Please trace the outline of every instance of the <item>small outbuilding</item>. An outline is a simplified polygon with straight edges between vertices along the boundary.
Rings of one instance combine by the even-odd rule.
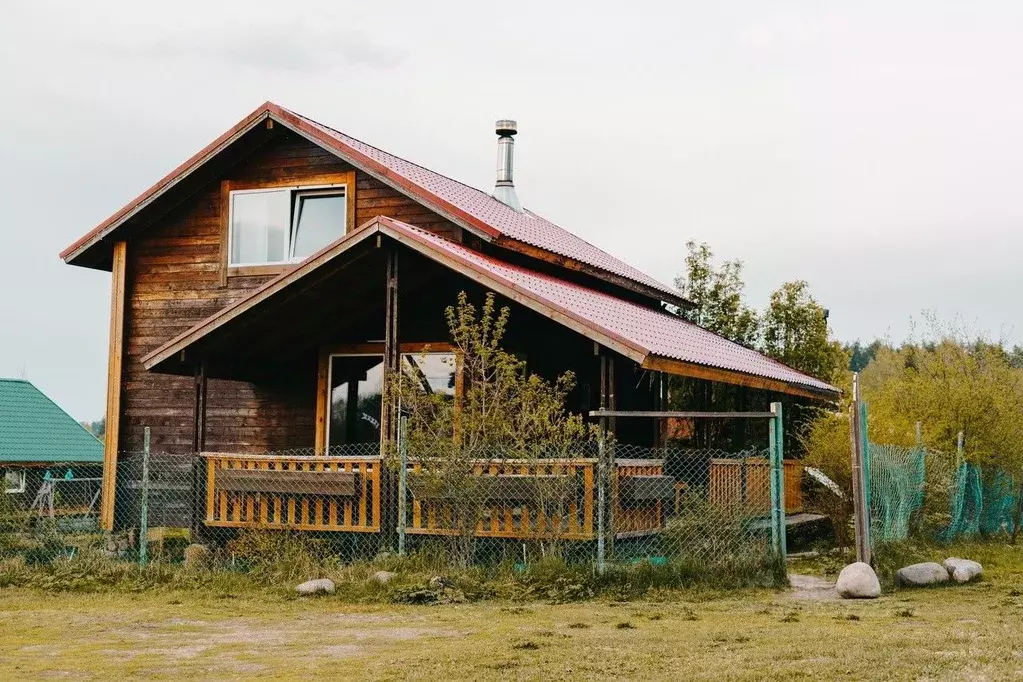
[[[0,378],[0,474],[3,486],[2,494],[18,508],[36,511],[45,516],[98,514],[104,451],[104,444],[28,380]]]

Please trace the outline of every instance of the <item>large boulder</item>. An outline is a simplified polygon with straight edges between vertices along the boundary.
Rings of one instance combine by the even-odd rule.
[[[862,562],[856,562],[843,568],[839,575],[835,585],[835,591],[844,599],[876,598],[880,596],[881,590],[879,581],[874,571],[869,564]]]
[[[896,572],[896,581],[901,585],[919,587],[948,582],[949,578],[949,571],[940,564],[933,562],[925,562],[903,567]]]
[[[324,593],[329,593],[331,594],[335,592],[335,585],[332,580],[324,578],[306,581],[295,588],[299,595],[306,596]]]
[[[371,580],[379,584],[386,584],[396,577],[396,573],[387,571],[380,570],[373,574]]]
[[[944,561],[943,565],[953,580],[958,583],[966,583],[978,577],[982,574],[982,565],[978,562],[966,559],[951,557]]]

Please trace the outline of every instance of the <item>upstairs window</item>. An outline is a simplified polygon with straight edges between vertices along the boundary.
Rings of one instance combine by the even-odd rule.
[[[346,234],[348,205],[347,186],[333,185],[328,187],[238,190],[230,192],[229,266],[240,266],[281,264],[301,261]]]

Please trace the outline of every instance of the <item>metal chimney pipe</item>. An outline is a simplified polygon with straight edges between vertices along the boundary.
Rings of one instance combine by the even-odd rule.
[[[513,179],[514,161],[514,137],[517,133],[517,123],[513,120],[500,120],[495,123],[496,133],[498,137],[497,176],[494,197],[517,212],[524,212],[515,192]]]

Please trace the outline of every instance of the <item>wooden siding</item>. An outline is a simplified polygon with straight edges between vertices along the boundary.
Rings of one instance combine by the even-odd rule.
[[[263,284],[271,275],[222,277],[226,252],[221,243],[222,215],[221,179],[249,185],[293,180],[300,184],[305,178],[353,171],[352,167],[321,148],[290,132],[282,131],[240,163],[130,240],[127,251],[123,376],[118,450],[123,454],[141,450],[143,427],[151,426],[153,452],[186,453],[192,450],[194,389],[193,378],[148,373],[139,362],[142,356]],[[310,355],[308,372],[282,372],[286,377],[257,386],[250,383],[210,379],[208,386],[206,445],[209,449],[251,453],[272,449],[313,446],[315,429],[316,355]],[[380,214],[396,217],[451,238],[459,238],[459,228],[368,175],[356,172],[356,226]]]

